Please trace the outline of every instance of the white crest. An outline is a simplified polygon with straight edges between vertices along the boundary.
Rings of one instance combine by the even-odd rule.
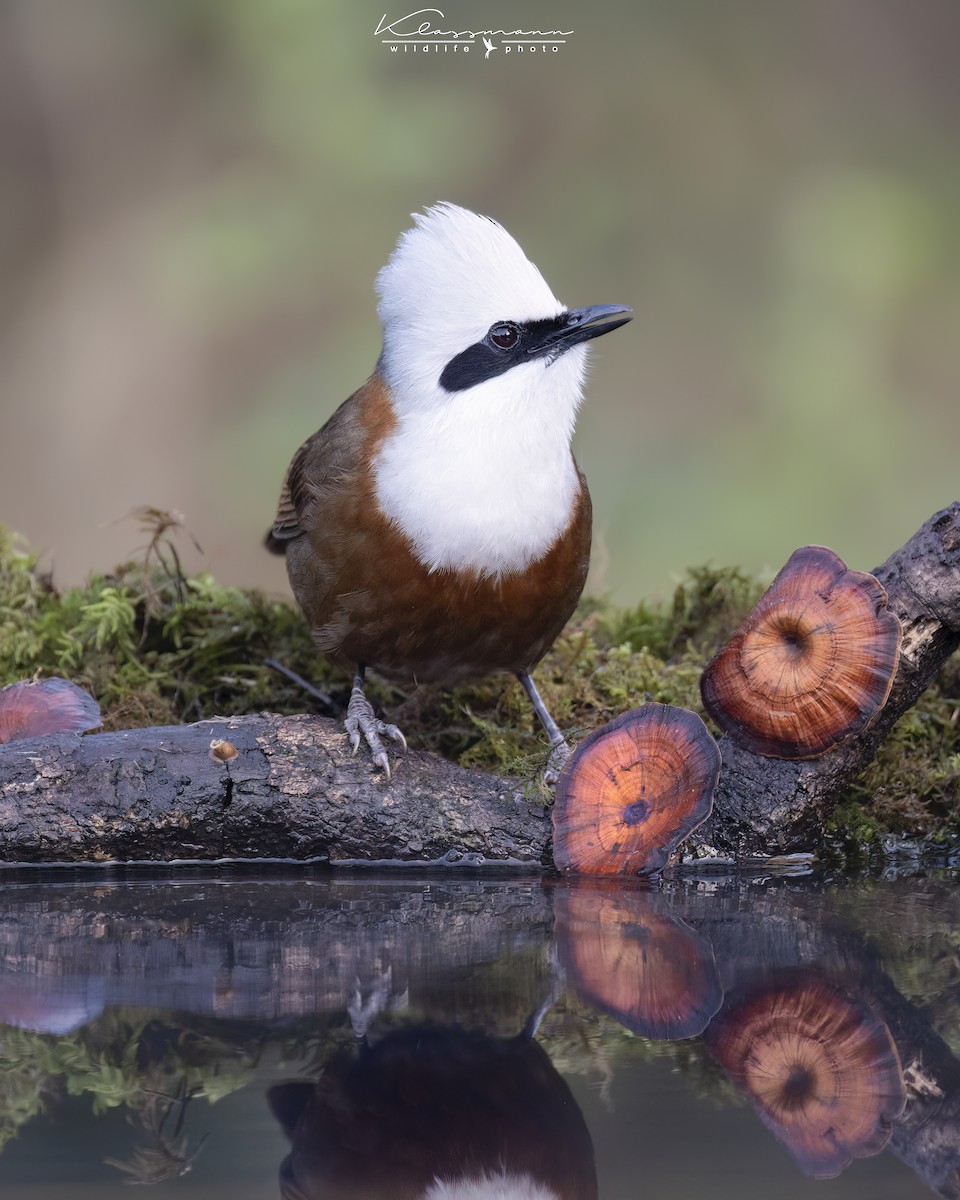
[[[444,367],[453,356],[482,339],[496,321],[511,320],[519,322],[559,315],[565,307],[555,298],[536,266],[529,261],[516,241],[495,221],[446,202],[414,215],[415,226],[403,233],[393,254],[376,279],[380,300],[378,308],[384,335],[383,370],[397,400],[403,394],[421,405],[440,392],[438,381]]]
[[[380,508],[410,538],[419,559],[432,570],[453,569],[497,577],[523,569],[547,552],[569,523],[579,484],[569,445],[582,392],[586,346],[574,346],[554,362],[539,357],[458,393],[448,393],[438,382],[445,366],[455,356],[484,338],[494,322],[510,320],[518,323],[557,316],[565,310],[515,240],[496,222],[450,204],[440,204],[415,217],[416,225],[401,236],[397,248],[377,278],[385,345],[380,365],[398,420],[398,427],[384,443],[373,465]]]

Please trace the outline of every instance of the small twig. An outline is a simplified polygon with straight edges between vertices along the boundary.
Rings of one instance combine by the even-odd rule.
[[[342,710],[329,695],[325,694],[290,668],[272,658],[264,658],[264,664],[283,674],[325,705],[334,716],[339,716]]]

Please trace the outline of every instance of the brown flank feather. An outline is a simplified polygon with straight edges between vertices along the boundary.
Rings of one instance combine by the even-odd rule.
[[[382,514],[376,497],[371,466],[382,443],[397,423],[383,378],[376,373],[298,450],[285,477],[274,527],[266,538],[268,549],[286,554],[291,586],[310,623],[317,645],[335,662],[351,669],[357,663],[369,664],[387,676],[447,683],[496,671],[528,671],[543,657],[572,613],[585,583],[591,543],[591,504],[583,474],[569,524],[550,549],[523,571],[495,578],[451,570],[431,571],[418,561],[406,536]]]

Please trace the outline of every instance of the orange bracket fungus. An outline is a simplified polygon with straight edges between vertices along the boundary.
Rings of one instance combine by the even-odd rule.
[[[701,691],[706,711],[732,739],[747,750],[770,757],[801,759],[817,757],[866,727],[885,704],[897,670],[901,637],[900,622],[887,608],[887,592],[873,575],[851,570],[833,551],[816,545],[797,549],[744,623],[702,673]]]
[[[559,870],[602,875],[649,874],[663,868],[675,847],[709,816],[720,767],[719,749],[700,718],[690,711],[653,702],[625,713],[582,740],[568,761],[559,779],[553,811],[554,859]]]
[[[811,972],[799,972],[789,978],[770,982],[743,1002],[721,1013],[708,1027],[705,1036],[710,1050],[751,1102],[776,1137],[787,1146],[805,1173],[816,1178],[835,1178],[853,1159],[874,1156],[884,1148],[906,1099],[899,1057],[887,1027],[867,1007]]]
[[[663,911],[659,894],[637,889],[625,890],[620,884],[605,880],[579,880],[560,885],[555,896],[557,953],[571,985],[588,1004],[609,1014],[633,1032],[655,1040],[678,1040],[699,1035],[720,1007],[723,995],[711,944],[683,921]]]
[[[15,682],[0,690],[0,744],[47,734],[70,732],[82,732],[101,726],[100,707],[90,694],[63,678],[52,677],[46,679]]]

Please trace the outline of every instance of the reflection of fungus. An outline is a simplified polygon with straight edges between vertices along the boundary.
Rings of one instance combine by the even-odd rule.
[[[704,705],[717,724],[745,749],[769,756],[798,759],[816,757],[866,726],[885,704],[897,669],[901,634],[899,621],[887,608],[886,590],[872,575],[851,570],[829,549],[810,545],[795,552],[739,630],[704,671],[701,682]]]
[[[802,974],[770,984],[713,1020],[705,1033],[709,1048],[756,1107],[761,1117],[779,1140],[786,1144],[806,1174],[818,1178],[834,1178],[854,1159],[877,1155],[889,1141],[892,1122],[903,1109],[905,1094],[899,1058],[887,1028],[864,1006],[813,974]]]
[[[16,682],[0,690],[0,744],[41,735],[68,732],[82,732],[99,726],[102,722],[98,704],[87,692],[62,678],[53,677],[41,680]]]
[[[658,896],[645,892],[614,890],[614,884],[579,882],[556,891],[556,933],[558,953],[571,985],[590,1006],[608,1013],[632,1031],[650,1039],[677,1040],[700,1034],[721,1004],[722,993],[711,945],[682,921],[658,910]]]
[[[553,813],[554,859],[560,870],[597,874],[647,874],[663,868],[676,846],[706,819],[710,812],[720,765],[719,751],[699,717],[683,709],[652,703],[625,713],[585,738],[570,758],[559,780]]]

